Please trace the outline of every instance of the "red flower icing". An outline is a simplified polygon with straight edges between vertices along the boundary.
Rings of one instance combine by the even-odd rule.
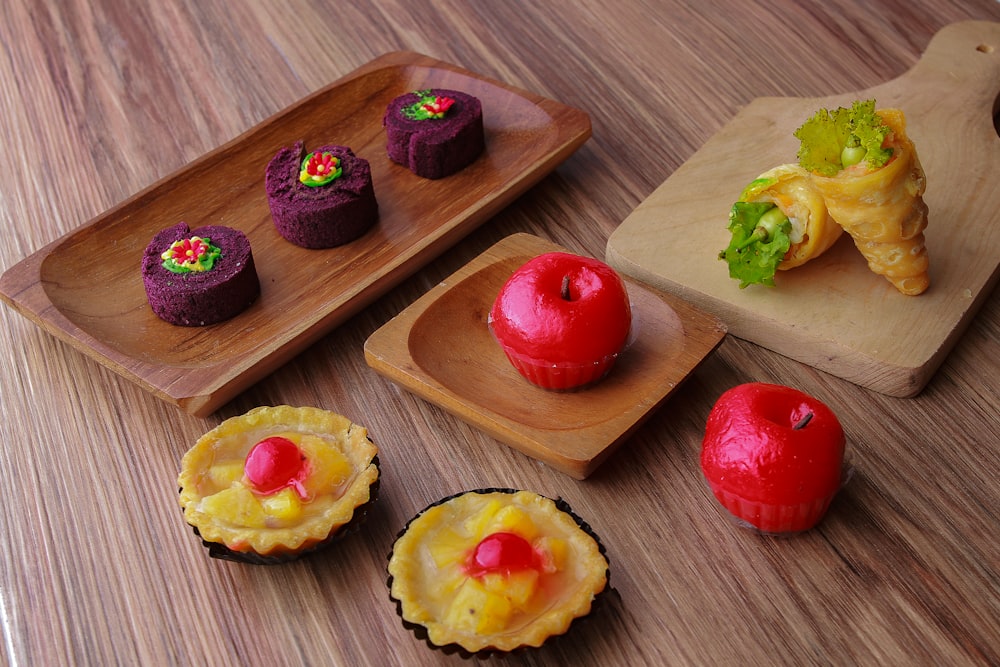
[[[306,156],[301,166],[300,181],[307,186],[315,187],[329,183],[341,174],[340,159],[331,153],[327,152],[313,152]]]
[[[436,96],[432,101],[423,103],[423,108],[427,111],[428,115],[435,117],[442,117],[454,103],[454,99],[448,97]]]

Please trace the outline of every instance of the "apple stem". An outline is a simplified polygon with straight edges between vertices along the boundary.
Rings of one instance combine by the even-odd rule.
[[[570,275],[565,275],[562,280],[561,289],[561,297],[567,301],[571,301],[570,288]]]
[[[803,428],[810,422],[813,417],[813,413],[809,412],[797,423],[793,426],[793,430],[799,430]]]

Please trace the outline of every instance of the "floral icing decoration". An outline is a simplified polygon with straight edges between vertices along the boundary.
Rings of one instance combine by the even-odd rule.
[[[161,266],[174,273],[206,272],[212,269],[216,260],[221,256],[221,249],[211,244],[210,239],[196,236],[175,241],[160,257],[164,260]]]
[[[440,119],[444,117],[455,101],[453,98],[435,95],[431,90],[423,90],[414,92],[419,98],[417,101],[403,108],[402,112],[405,117],[412,120]]]
[[[342,168],[338,157],[329,152],[312,152],[305,157],[302,163],[299,178],[300,182],[309,187],[317,187],[328,184],[342,174]]]

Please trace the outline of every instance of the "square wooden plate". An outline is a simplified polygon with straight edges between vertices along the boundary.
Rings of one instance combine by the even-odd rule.
[[[720,321],[677,298],[625,277],[633,311],[633,339],[608,376],[593,386],[574,392],[552,392],[532,385],[513,368],[488,330],[487,316],[496,296],[511,273],[530,259],[545,252],[565,249],[532,235],[518,234],[505,238],[448,278],[370,336],[365,345],[366,361],[374,370],[419,396],[452,413],[508,445],[577,479],[585,479],[641,424],[722,341],[727,331]]]
[[[293,105],[16,264],[0,277],[0,297],[41,327],[145,389],[195,415],[205,416],[274,370],[455,243],[548,174],[591,136],[590,117],[582,111],[418,54],[401,52],[384,55]],[[175,327],[155,317],[147,302],[140,273],[141,253],[157,231],[184,220],[193,228],[207,224],[226,225],[243,231],[250,239],[263,294],[251,308],[227,322],[199,328]],[[359,240],[331,250],[307,250],[288,243],[274,229],[264,191],[265,166],[280,148],[304,139],[307,148],[325,143],[345,144],[370,162],[381,217],[375,228]],[[399,94],[434,87],[462,90],[482,100],[487,150],[477,161],[457,174],[438,180],[425,180],[387,159],[382,119],[386,105]]]

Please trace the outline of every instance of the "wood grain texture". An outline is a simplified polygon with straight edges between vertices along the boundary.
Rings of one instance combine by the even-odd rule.
[[[423,665],[463,663],[431,652],[402,628],[387,597],[384,566],[394,534],[412,514],[438,498],[469,487],[515,486],[566,499],[607,544],[618,601],[565,639],[512,662],[531,665],[682,664],[1000,664],[1000,582],[995,544],[1000,502],[1000,298],[991,293],[920,396],[905,400],[881,395],[732,336],[586,481],[576,481],[525,456],[373,372],[363,358],[368,336],[453,272],[511,233],[529,233],[597,257],[619,222],[756,97],[823,97],[880,85],[910,70],[942,26],[967,19],[1000,21],[1000,4],[992,0],[858,0],[746,2],[546,3],[377,0],[352,4],[298,0],[285,3],[172,0],[142,4],[108,0],[10,0],[0,3],[0,240],[0,271],[386,51],[414,50],[589,112],[594,136],[565,163],[463,240],[209,417],[193,417],[151,396],[4,306],[0,308],[0,465],[5,511],[0,514],[0,613],[4,658],[8,664]],[[226,417],[275,402],[333,408],[367,427],[381,448],[382,492],[364,531],[319,557],[274,569],[210,561],[180,516],[175,483],[179,458],[197,437]],[[817,530],[788,540],[765,539],[731,526],[702,481],[697,461],[704,419],[719,393],[750,379],[788,383],[826,400],[844,423],[857,473]]]
[[[622,222],[609,239],[606,259],[619,270],[689,300],[728,322],[730,333],[876,391],[904,398],[920,392],[1000,279],[1000,195],[994,177],[1000,170],[1000,144],[993,120],[1000,84],[1000,22],[964,22],[950,25],[936,34],[921,58],[909,71],[889,82],[863,90],[820,99],[758,98],[745,108],[654,191]],[[929,183],[924,199],[932,212],[926,233],[932,288],[916,299],[900,294],[886,279],[873,273],[846,233],[827,253],[794,270],[778,272],[773,290],[759,285],[742,290],[716,255],[729,243],[728,208],[747,184],[770,167],[795,161],[799,145],[792,132],[820,108],[848,107],[857,99],[876,99],[879,108],[901,108],[905,114],[907,135],[914,140]],[[899,344],[900,332],[906,332],[905,343]]]

